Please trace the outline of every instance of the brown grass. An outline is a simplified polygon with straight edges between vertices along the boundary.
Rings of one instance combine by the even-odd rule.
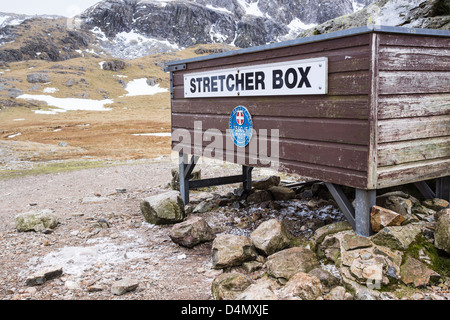
[[[78,97],[83,94],[90,98],[99,100],[107,98],[114,99],[114,103],[106,106],[114,110],[101,112],[71,111],[54,115],[46,115],[36,114],[31,111],[39,108],[46,109],[45,105],[20,99],[10,99],[24,106],[4,108],[0,112],[0,140],[11,141],[20,141],[24,143],[30,142],[30,151],[37,147],[33,142],[57,147],[59,142],[64,142],[76,149],[69,153],[55,153],[47,152],[41,153],[39,160],[55,160],[88,156],[100,159],[118,159],[122,160],[151,158],[171,154],[170,137],[133,136],[133,134],[144,133],[170,132],[170,93],[163,93],[152,96],[122,97],[126,92],[118,80],[130,81],[134,79],[154,77],[163,88],[169,88],[169,75],[155,64],[161,61],[177,60],[197,56],[194,52],[197,46],[180,52],[154,55],[126,62],[128,67],[119,72],[103,71],[98,63],[108,59],[88,57],[73,59],[61,62],[52,62],[36,60],[11,63],[8,71],[3,76],[19,79],[13,84],[28,94],[42,94],[44,87],[53,87],[60,90],[50,95],[61,98]],[[50,84],[41,84],[39,91],[30,91],[34,85],[26,81],[27,74],[42,71],[49,71]],[[79,83],[69,88],[65,84],[69,79],[73,79]],[[18,132],[23,134],[14,138],[7,137]],[[116,78],[118,74],[128,76],[128,78]],[[14,121],[14,119],[26,119],[23,121]],[[86,71],[78,71],[81,66]],[[218,47],[212,45],[202,47]]]

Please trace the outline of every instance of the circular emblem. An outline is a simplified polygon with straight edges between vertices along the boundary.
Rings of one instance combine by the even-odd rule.
[[[253,124],[252,119],[250,114],[246,108],[242,106],[238,106],[232,111],[229,122],[229,128],[232,139],[235,145],[239,147],[246,147],[249,143],[252,137],[253,131]]]

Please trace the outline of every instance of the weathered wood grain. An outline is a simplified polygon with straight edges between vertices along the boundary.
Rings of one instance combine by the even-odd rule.
[[[339,119],[310,119],[287,117],[271,117],[253,117],[253,128],[258,131],[262,129],[268,130],[279,129],[280,137],[293,139],[317,141],[342,143],[360,145],[367,145],[368,141],[368,123],[362,120]],[[228,129],[229,123],[229,116],[218,115],[186,114],[178,114],[172,113],[172,124],[173,128],[179,128],[194,129],[195,122],[201,122],[204,129],[217,129],[223,132]]]
[[[273,116],[277,117],[284,116],[301,117],[305,118],[368,119],[368,99],[367,95],[359,95],[357,96],[307,96],[299,97],[295,96],[275,97],[246,97],[238,98],[190,99],[181,99],[172,101],[172,112],[177,113],[210,114],[215,114],[230,115],[230,113],[236,106],[241,105],[245,106],[253,116]]]
[[[434,94],[388,95],[380,96],[378,103],[378,119],[410,118],[411,117],[424,117],[444,115],[450,114],[450,93],[448,94]]]
[[[381,47],[379,53],[379,62],[380,60],[379,70],[384,71],[442,71],[446,71],[450,70],[450,48],[427,48],[405,47]]]
[[[395,94],[415,94],[428,93],[426,94],[435,93],[450,93],[450,71],[446,72],[439,72],[431,71],[427,72],[419,71],[390,72],[384,71],[379,73],[379,81],[380,85],[379,90],[380,94],[388,94],[386,95]]]
[[[389,167],[378,168],[378,179],[377,188],[383,188],[428,180],[440,177],[450,176],[450,158],[431,160],[411,163]]]
[[[382,144],[378,146],[378,163],[380,167],[390,166],[408,163],[441,158],[450,158],[450,136],[445,137],[426,139],[422,139],[410,141]]]
[[[444,115],[442,116],[426,117],[383,120],[378,121],[378,143],[384,143],[388,142],[414,140],[425,138],[442,137],[449,136],[450,126],[450,115]]]

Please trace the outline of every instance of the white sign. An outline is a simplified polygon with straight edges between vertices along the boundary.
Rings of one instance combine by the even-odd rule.
[[[324,57],[315,59],[299,60],[268,64],[248,66],[240,68],[234,68],[210,71],[199,73],[193,73],[184,75],[184,82],[185,98],[218,97],[249,96],[306,95],[320,95],[328,93],[328,58]]]

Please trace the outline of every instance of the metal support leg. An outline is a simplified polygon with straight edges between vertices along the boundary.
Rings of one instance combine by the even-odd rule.
[[[416,187],[425,199],[432,199],[436,197],[435,193],[429,186],[425,181],[422,181],[414,183],[415,187]]]
[[[368,190],[370,191],[356,189],[355,208],[355,219],[356,225],[355,232],[359,235],[366,237],[370,236],[373,232],[372,231],[370,220],[370,214],[373,206],[376,205],[376,190]]]
[[[344,215],[347,220],[354,230],[356,228],[355,215],[355,210],[353,206],[350,202],[347,197],[344,193],[339,185],[337,185],[330,183],[325,183],[328,189],[337,203]]]
[[[450,176],[445,177],[439,178],[438,177],[436,184],[436,198],[444,199],[445,200],[450,201]]]
[[[179,153],[179,174],[180,190],[181,196],[185,205],[189,204],[189,190],[207,187],[215,186],[238,183],[243,183],[243,187],[245,191],[250,191],[252,187],[252,173],[253,167],[243,166],[242,173],[241,175],[223,177],[198,180],[191,180],[192,173],[199,159],[199,156],[192,156],[191,160],[188,162],[188,154]]]
[[[370,213],[372,208],[376,203],[376,190],[367,191],[356,189],[355,198],[355,208],[350,202],[342,190],[340,186],[330,183],[325,183],[330,192],[349,223],[358,235],[366,237],[370,236],[372,232],[370,221]]]
[[[180,153],[179,156],[179,178],[180,190],[181,196],[185,205],[189,203],[189,178],[186,178],[187,165],[188,161],[188,155],[186,154]]]
[[[253,167],[243,166],[243,180],[244,178],[243,185],[243,189],[246,191],[251,191],[252,187],[252,173]]]

